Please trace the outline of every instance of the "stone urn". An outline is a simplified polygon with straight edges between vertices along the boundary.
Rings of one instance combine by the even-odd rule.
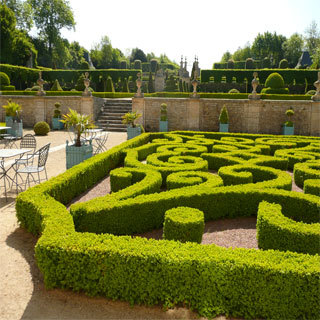
[[[39,72],[39,77],[37,81],[38,87],[39,85],[39,90],[37,92],[37,96],[42,96],[46,95],[46,93],[43,89],[43,86],[45,82],[42,78],[42,71]]]
[[[248,97],[249,99],[256,100],[260,99],[260,95],[258,95],[256,90],[259,84],[259,82],[257,78],[258,77],[258,73],[256,72],[254,72],[253,75],[254,78],[251,83],[252,85],[253,90],[251,94]]]
[[[316,93],[313,97],[312,95],[312,100],[317,102],[320,101],[320,72],[318,72],[318,80],[314,82],[314,86],[316,87]]]
[[[90,81],[89,77],[89,73],[87,71],[85,74],[84,84],[85,86],[84,92],[81,94],[84,96],[92,96],[92,94],[89,90]]]
[[[137,92],[134,97],[139,98],[145,97],[144,96],[144,95],[141,91],[142,82],[141,78],[141,74],[140,71],[137,75],[138,79],[137,77],[136,83],[137,87]]]

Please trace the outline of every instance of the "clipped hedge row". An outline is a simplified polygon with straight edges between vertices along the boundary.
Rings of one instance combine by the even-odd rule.
[[[309,179],[304,181],[304,192],[308,194],[312,194],[320,197],[320,179]]]
[[[160,173],[155,170],[143,172],[147,166],[130,169],[132,185],[128,186],[129,182],[128,173],[114,174],[124,181],[114,188],[118,192],[80,204],[72,204],[71,211],[73,218],[62,203],[66,204],[104,177],[114,168],[122,165],[131,152],[136,152],[140,161],[150,155],[163,145],[170,143],[200,144],[210,148],[209,139],[218,139],[222,137],[256,139],[260,135],[179,132],[175,133],[144,134],[93,158],[44,183],[19,194],[16,205],[18,220],[33,233],[42,233],[35,250],[37,263],[44,276],[46,287],[51,288],[59,287],[77,291],[82,290],[91,295],[102,295],[109,298],[125,300],[134,303],[154,304],[163,303],[167,306],[181,303],[198,311],[200,315],[209,316],[224,313],[235,317],[280,319],[317,318],[320,311],[318,300],[320,292],[319,284],[320,266],[319,256],[269,250],[265,251],[221,248],[214,245],[202,246],[197,244],[160,240],[149,240],[137,237],[121,236],[116,234],[130,234],[162,227],[166,210],[181,206],[202,210],[206,221],[226,217],[249,216],[257,214],[259,204],[262,200],[281,205],[284,213],[290,213],[290,218],[307,223],[318,222],[319,197],[279,189],[258,187],[254,184],[220,187],[217,180],[203,179],[202,183],[158,193],[145,194],[146,180],[157,174],[160,182]],[[97,233],[111,232],[115,235],[83,232],[78,231],[103,224],[105,228]],[[247,145],[239,141],[238,146],[259,149],[251,144]]]
[[[296,185],[303,189],[304,185],[304,181],[310,179],[320,179],[320,161],[314,160],[316,161],[308,161],[304,163],[298,163],[294,165],[294,178]]]
[[[259,204],[257,219],[257,236],[259,248],[266,250],[272,249],[275,250],[296,252],[314,255],[315,254],[320,254],[320,223],[307,224],[302,222],[297,222],[285,216],[281,211],[281,206],[277,204],[272,204],[264,201]]]
[[[235,78],[237,83],[243,83],[247,79],[250,83],[253,78],[253,72],[258,72],[258,76],[260,83],[265,83],[268,76],[272,73],[277,72],[283,77],[285,84],[291,84],[295,81],[296,84],[306,84],[304,83],[313,84],[317,79],[317,75],[318,71],[314,70],[282,69],[254,69],[256,70],[248,69],[237,70],[231,69],[215,69],[209,70],[201,69],[201,83],[209,82],[212,77],[214,78],[214,82],[221,82],[222,78],[225,77],[227,83],[231,83]]]

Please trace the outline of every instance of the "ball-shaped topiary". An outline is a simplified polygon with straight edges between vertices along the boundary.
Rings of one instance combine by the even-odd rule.
[[[166,211],[165,216],[163,230],[163,238],[169,240],[173,240],[183,242],[194,242],[201,243],[204,230],[204,216],[203,212],[197,209],[188,207],[178,207]]]
[[[266,80],[265,85],[265,87],[275,89],[284,88],[284,82],[283,78],[280,74],[275,72],[276,73],[271,73]]]
[[[10,84],[10,80],[9,76],[5,73],[4,72],[0,72],[0,87],[7,86],[11,85]]]
[[[279,64],[279,68],[282,69],[287,69],[288,67],[288,61],[286,59],[282,59]]]
[[[252,58],[247,58],[245,62],[245,69],[254,69],[254,62]]]
[[[33,130],[34,128],[35,135],[43,136],[47,135],[50,130],[49,124],[48,123],[44,121],[40,121],[35,124]]]
[[[227,93],[240,93],[240,91],[234,88],[228,91],[230,92]]]

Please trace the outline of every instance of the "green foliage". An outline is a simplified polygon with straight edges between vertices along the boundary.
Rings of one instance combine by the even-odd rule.
[[[81,74],[79,77],[75,86],[75,89],[78,91],[84,91],[85,87],[84,82],[85,77],[84,74]],[[57,81],[56,79],[55,81]]]
[[[151,93],[155,92],[154,85],[153,77],[151,72],[149,73],[148,86],[148,92]]]
[[[150,62],[150,64],[151,72],[154,73],[157,71],[158,65],[158,61],[156,59],[152,59]]]
[[[267,187],[271,181],[261,182],[258,188],[255,184],[220,187],[207,180],[173,190],[159,192],[161,177],[158,170],[144,167],[117,169],[113,180],[122,179],[113,193],[84,203],[71,205],[70,213],[64,205],[91,187],[107,175],[113,169],[124,164],[122,159],[135,156],[137,165],[143,166],[141,161],[154,154],[160,155],[166,151],[154,153],[159,147],[167,148],[176,143],[191,146],[190,150],[195,151],[195,145],[210,148],[218,142],[222,145],[232,145],[246,149],[253,156],[261,157],[255,145],[272,139],[280,143],[283,139],[276,136],[264,135],[185,132],[144,134],[121,145],[89,159],[58,176],[18,195],[16,205],[17,217],[20,224],[34,234],[41,234],[35,249],[37,263],[42,273],[47,288],[70,288],[76,291],[82,290],[90,295],[99,295],[114,299],[121,299],[132,303],[178,305],[183,303],[207,318],[220,314],[226,314],[235,317],[270,319],[316,319],[320,311],[318,300],[319,294],[319,256],[273,250],[249,250],[241,248],[224,248],[213,245],[203,246],[196,244],[162,240],[150,240],[125,235],[152,230],[163,225],[165,211],[180,206],[190,207],[203,211],[205,221],[242,216],[256,215],[261,200],[281,205],[284,214],[289,213],[291,219],[311,225],[318,221],[319,197]],[[187,168],[186,164],[177,163],[183,159],[177,159],[179,146],[171,156],[174,165]],[[298,141],[307,145],[313,141],[318,143],[319,138],[299,137]],[[91,228],[97,232],[81,232]]]
[[[54,105],[55,107],[54,111],[54,115],[53,118],[60,118],[61,116],[61,104],[58,102],[57,101]]]
[[[228,93],[240,93],[239,90],[235,89],[231,89],[231,91],[230,89]]]
[[[51,88],[51,91],[63,91],[63,90],[60,85],[59,81],[56,79],[54,83]]]
[[[2,72],[0,72],[0,89],[4,87],[5,86],[9,86],[10,84],[10,79],[6,73]]]
[[[271,62],[269,57],[265,57],[262,62],[262,66],[263,68],[267,68],[267,69],[271,68]]]
[[[134,128],[136,125],[135,121],[141,117],[143,115],[136,112],[127,112],[122,118],[122,123]]]
[[[232,59],[228,60],[227,64],[227,68],[230,69],[234,69],[234,61],[235,60]]]
[[[163,103],[160,106],[160,121],[166,121],[168,120],[167,115],[167,104]]]
[[[22,109],[21,105],[18,104],[14,102],[10,99],[8,100],[7,101],[7,105],[3,105],[2,108],[4,108],[6,116],[16,117],[20,117],[20,114]]]
[[[309,224],[301,222],[296,222],[289,218],[290,214],[289,212],[283,214],[281,205],[268,203],[269,202],[261,202],[259,205],[257,223],[257,236],[259,249],[267,250],[273,249],[274,250],[298,252],[312,255],[316,254],[320,254],[320,223],[315,223]]]
[[[90,68],[89,63],[87,61],[83,60],[82,60],[80,64],[80,69],[85,70],[89,70]]]
[[[173,75],[170,75],[169,79],[167,81],[166,79],[165,91],[172,92],[176,92],[178,88],[177,87],[177,82]]]
[[[50,132],[50,128],[48,123],[44,121],[39,121],[41,122],[37,122],[34,126],[33,129],[35,133],[35,135],[40,136],[45,136]]]
[[[315,161],[310,161],[303,163],[296,163],[294,166],[294,180],[297,186],[301,188],[304,188],[304,182],[307,180],[311,179],[315,179],[319,180],[320,178],[320,166],[319,161],[313,160]]]
[[[186,207],[178,207],[166,211],[165,213],[163,229],[163,238],[167,240],[173,240],[183,242],[192,242],[201,243],[204,230],[204,216],[203,212],[197,209]]]
[[[128,85],[128,81],[126,77],[123,81],[122,86],[122,92],[130,92],[129,89]]]
[[[135,49],[132,49],[130,57],[130,61],[132,62],[136,60],[140,60],[143,64],[143,62],[147,62],[147,58],[145,54],[142,50],[138,48],[133,48]]]
[[[310,90],[305,94],[307,95],[311,95],[311,96],[316,94],[316,90]]]
[[[303,51],[304,44],[304,40],[302,36],[295,32],[292,36],[283,43],[284,56],[288,61],[288,63],[291,68],[295,68],[301,55]]]
[[[222,124],[228,124],[229,122],[229,118],[227,109],[225,105],[224,105],[220,112],[219,118],[219,122]]]
[[[106,85],[106,92],[115,92],[114,85],[111,77],[108,77]]]
[[[252,58],[247,58],[245,62],[245,69],[254,69],[254,62]]]
[[[139,70],[143,69],[142,68],[141,60],[134,60],[134,69]]]
[[[279,69],[287,69],[288,67],[288,61],[286,59],[282,59],[279,64]]]
[[[126,60],[122,60],[121,62],[120,60],[120,69],[128,69],[127,65],[127,61]]]
[[[267,79],[265,83],[265,87],[269,88],[269,87],[273,89],[279,89],[284,87],[284,82],[283,78],[280,74],[275,72],[275,73],[270,74]]]
[[[318,196],[320,196],[320,179],[308,179],[304,181],[304,185],[303,189],[306,194],[312,194]]]

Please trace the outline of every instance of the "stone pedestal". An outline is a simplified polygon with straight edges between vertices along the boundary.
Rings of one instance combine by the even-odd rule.
[[[193,130],[198,131],[200,127],[200,99],[194,98],[190,99],[189,100],[187,106],[187,130]]]

